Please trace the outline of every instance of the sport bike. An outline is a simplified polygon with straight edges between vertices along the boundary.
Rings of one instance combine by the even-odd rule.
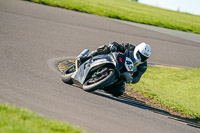
[[[129,71],[131,75],[132,74],[136,71],[137,71],[137,67],[136,67],[139,61],[134,59],[132,51],[126,51],[125,53],[115,52],[109,54],[103,55],[99,55],[92,57],[86,61],[77,69],[74,62],[70,67],[69,65],[68,69],[62,74],[62,81],[68,84],[75,84],[80,87],[85,91],[91,92],[96,90],[99,89],[103,90],[104,88],[108,88],[112,85],[125,79],[122,75],[122,73]]]

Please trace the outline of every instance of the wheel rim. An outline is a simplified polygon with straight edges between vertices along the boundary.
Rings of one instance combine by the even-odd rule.
[[[75,65],[73,65],[64,73],[67,74],[72,73],[76,71],[76,69]]]
[[[101,68],[99,69],[93,73],[92,77],[87,81],[87,85],[90,85],[98,82],[105,78],[109,75],[110,71],[106,68],[102,69]]]

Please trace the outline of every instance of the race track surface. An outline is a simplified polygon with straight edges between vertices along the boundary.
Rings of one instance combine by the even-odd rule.
[[[9,103],[28,108],[44,116],[58,120],[66,121],[79,126],[87,131],[97,133],[180,133],[199,133],[199,129],[186,125],[185,124],[151,112],[134,104],[129,104],[116,99],[109,95],[96,93],[94,94],[85,92],[76,87],[62,83],[60,74],[55,68],[55,62],[66,57],[75,56],[85,48],[93,50],[100,45],[106,44],[111,41],[126,42],[133,42],[137,44],[144,41],[151,45],[153,53],[150,62],[173,65],[192,67],[200,67],[200,43],[191,41],[142,28],[118,22],[108,18],[71,11],[37,4],[26,1],[18,0],[0,0],[0,101]]]

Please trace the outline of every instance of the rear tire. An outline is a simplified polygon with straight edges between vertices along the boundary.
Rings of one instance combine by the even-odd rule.
[[[62,81],[65,83],[72,85],[73,83],[71,76],[74,74],[72,73],[68,74],[66,74],[62,75]]]
[[[113,70],[110,70],[109,75],[101,80],[97,82],[92,84],[88,84],[89,80],[89,79],[84,83],[82,87],[84,91],[90,92],[94,91],[98,89],[102,89],[103,88],[107,86],[105,85],[108,85],[114,81],[116,77],[116,76]]]
[[[61,75],[62,79],[63,82],[71,85],[73,84],[72,78],[71,77],[75,71],[74,69],[73,69],[75,65],[72,65],[69,69],[64,72],[65,73]]]

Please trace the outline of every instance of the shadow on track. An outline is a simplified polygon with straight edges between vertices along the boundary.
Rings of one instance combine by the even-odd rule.
[[[91,93],[93,93],[93,94],[107,98],[113,100],[126,104],[128,104],[128,105],[137,107],[143,109],[156,113],[161,114],[159,115],[163,115],[171,119],[177,120],[178,121],[183,122],[190,126],[197,128],[199,128],[200,130],[200,124],[197,123],[200,122],[200,119],[198,118],[195,119],[183,118],[179,116],[171,114],[169,112],[155,108],[150,106],[143,102],[136,100],[135,98],[124,95],[119,97],[114,97],[102,91],[96,91]]]

